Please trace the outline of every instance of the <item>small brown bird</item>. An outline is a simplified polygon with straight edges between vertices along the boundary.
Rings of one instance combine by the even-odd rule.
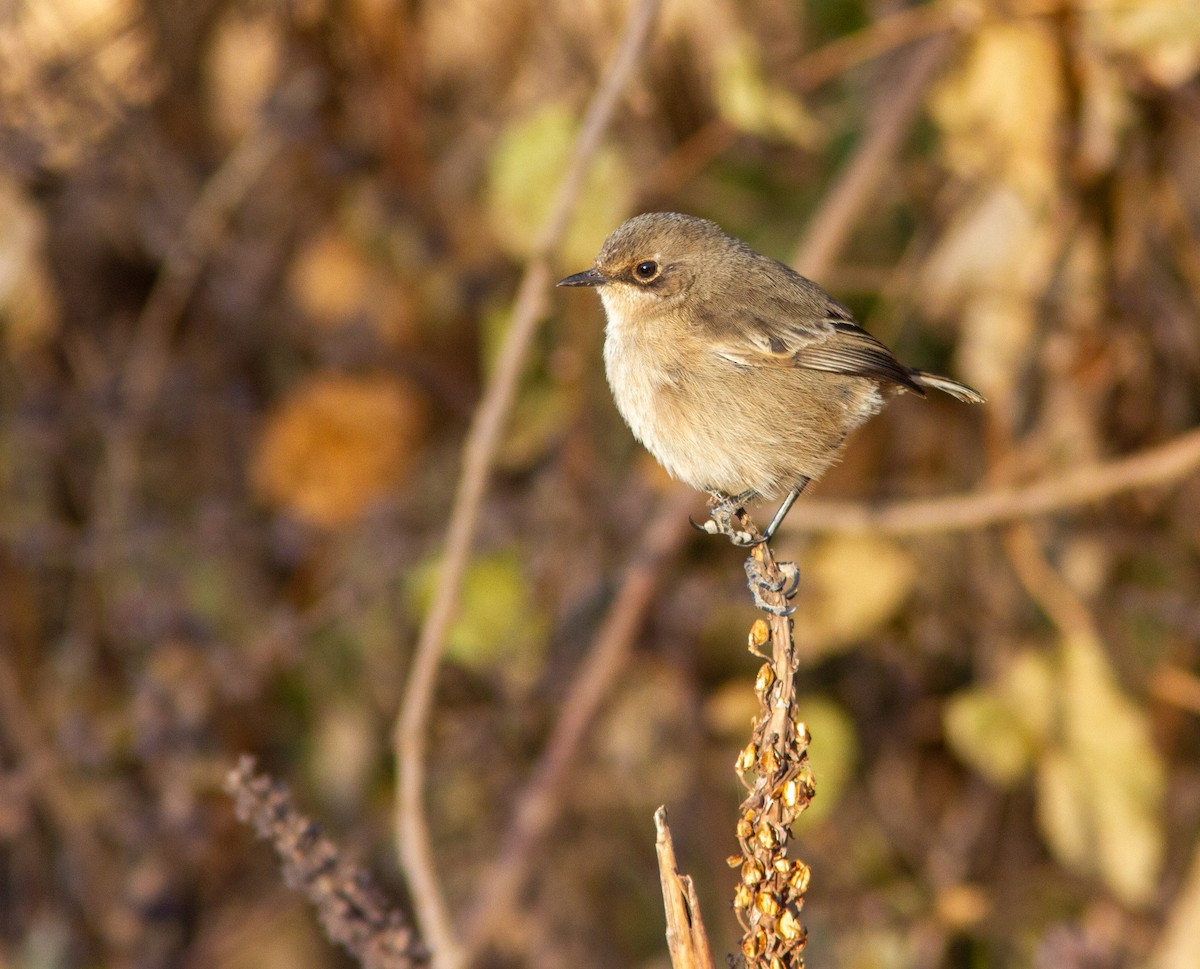
[[[606,239],[592,268],[559,281],[558,286],[597,286],[607,317],[604,355],[608,380],[619,411],[636,436],[671,475],[736,506],[756,498],[785,498],[759,541],[769,540],[804,487],[833,464],[848,433],[878,412],[889,397],[902,390],[923,396],[932,387],[967,402],[982,403],[982,395],[955,380],[907,367],[855,322],[850,312],[813,282],[725,233],[715,223],[679,213],[649,213],[627,220]]]

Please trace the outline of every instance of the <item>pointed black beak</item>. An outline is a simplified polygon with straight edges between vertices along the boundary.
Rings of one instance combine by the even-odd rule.
[[[609,280],[597,270],[593,268],[567,277],[557,282],[556,286],[571,286],[575,287],[584,286],[589,286],[594,287],[606,284]]]

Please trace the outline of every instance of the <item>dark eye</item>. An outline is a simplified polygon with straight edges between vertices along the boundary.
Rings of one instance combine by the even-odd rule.
[[[637,279],[641,281],[646,282],[653,280],[659,273],[659,265],[656,261],[650,260],[639,263],[634,269],[634,274]]]

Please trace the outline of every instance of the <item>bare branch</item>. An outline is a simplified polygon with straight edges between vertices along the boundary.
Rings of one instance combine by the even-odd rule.
[[[1077,470],[1027,486],[995,489],[957,496],[873,504],[812,499],[796,503],[783,527],[796,531],[910,535],[982,528],[1096,503],[1130,491],[1172,484],[1200,470],[1200,428],[1180,435],[1169,442],[1120,459]]]
[[[694,496],[690,489],[673,491],[647,532],[640,548],[626,569],[623,583],[584,663],[573,680],[553,732],[526,788],[522,791],[498,855],[480,884],[469,919],[468,953],[478,953],[512,909],[519,892],[534,863],[538,846],[555,820],[561,800],[559,793],[572,768],[577,748],[628,659],[635,634],[654,595],[667,562],[677,552],[690,532],[684,515]]]
[[[867,202],[873,197],[923,104],[925,95],[937,72],[954,48],[955,37],[949,33],[925,40],[908,53],[904,70],[872,108],[866,131],[851,162],[841,173],[806,230],[803,240],[792,256],[792,265],[803,274],[815,278],[825,275],[859,219]]]

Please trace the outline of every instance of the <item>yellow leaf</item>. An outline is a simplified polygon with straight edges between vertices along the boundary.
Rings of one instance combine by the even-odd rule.
[[[1200,5],[1193,0],[1093,0],[1082,5],[1086,11],[1082,19],[1086,36],[1095,45],[1136,59],[1149,76],[1164,86],[1181,85],[1200,71]]]
[[[1195,849],[1187,878],[1174,900],[1167,918],[1166,925],[1149,963],[1152,969],[1193,969],[1200,964],[1200,849]]]
[[[1147,716],[1120,689],[1099,642],[1091,635],[1079,634],[1067,638],[1062,645],[1059,684],[1061,734],[1043,759],[1039,773],[1039,820],[1053,852],[1064,862],[1081,871],[1098,875],[1112,892],[1129,905],[1145,905],[1153,899],[1164,850],[1161,814],[1166,772],[1151,739]]]
[[[231,12],[221,19],[207,50],[203,67],[209,92],[208,104],[214,127],[229,142],[233,142],[258,125],[258,116],[275,81],[282,55],[283,34],[275,20],[266,16],[255,17],[239,12]]]
[[[911,556],[896,544],[875,536],[837,536],[814,543],[800,566],[804,580],[795,618],[801,650],[820,653],[847,647],[890,619],[906,601],[916,579],[916,566]]]
[[[42,251],[45,227],[41,214],[15,186],[0,181],[0,337],[7,352],[16,357],[46,346],[57,330],[59,306]]]
[[[932,115],[944,134],[946,164],[961,177],[981,181],[1002,180],[1030,199],[1043,200],[1052,196],[1057,178],[1059,145],[1066,101],[1063,85],[1064,72],[1057,42],[1051,27],[1038,20],[989,23],[975,32],[962,65],[942,82],[931,100]]]
[[[1043,655],[1033,650],[1025,650],[1018,654],[996,682],[986,687],[961,691],[949,699],[944,712],[944,725],[948,742],[957,754],[994,783],[1004,786],[1012,785],[1027,775],[1045,746],[1055,713],[1055,686],[1049,664]]]
[[[525,574],[522,560],[515,550],[502,550],[475,558],[466,570],[456,616],[447,637],[446,655],[470,669],[500,674],[511,683],[524,686],[540,669],[546,646],[547,621],[540,604]],[[417,571],[411,579],[411,592],[422,606],[430,600],[437,575],[436,563],[430,562]]]

